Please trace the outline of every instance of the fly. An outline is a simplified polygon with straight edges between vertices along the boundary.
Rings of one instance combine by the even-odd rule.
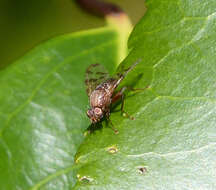
[[[93,125],[94,124],[100,122],[103,117],[106,117],[111,123],[109,119],[110,113],[110,108],[111,104],[115,103],[117,100],[122,99],[121,110],[125,115],[132,119],[123,109],[124,102],[123,100],[124,96],[123,92],[125,91],[126,87],[121,88],[116,94],[115,90],[128,73],[140,62],[136,61],[132,66],[125,70],[121,73],[116,76],[118,77],[111,78],[108,73],[102,65],[98,64],[93,64],[88,67],[86,71],[86,79],[85,81],[87,89],[87,93],[88,95],[91,108],[87,110],[87,115],[90,119]],[[115,128],[114,130],[116,133],[118,132]]]

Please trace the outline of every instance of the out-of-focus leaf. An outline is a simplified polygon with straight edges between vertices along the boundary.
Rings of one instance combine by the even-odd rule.
[[[0,189],[3,190],[49,189],[71,189],[76,181],[74,169],[74,156],[78,148],[84,137],[83,134],[90,123],[85,113],[88,105],[88,99],[85,91],[84,76],[87,66],[94,63],[102,63],[111,73],[114,69],[118,59],[118,36],[116,31],[106,26],[105,28],[72,34],[62,36],[48,41],[35,48],[30,52],[15,63],[5,69],[0,71],[0,105]]]

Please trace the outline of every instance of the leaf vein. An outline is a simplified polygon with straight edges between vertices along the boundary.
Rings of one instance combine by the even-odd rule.
[[[158,99],[162,98],[166,98],[172,100],[196,100],[194,99],[199,100],[204,100],[214,102],[216,102],[216,98],[201,97],[179,97],[175,96],[177,97],[173,96],[163,96],[159,95],[158,97],[157,95]]]
[[[174,152],[162,153],[152,152],[148,152],[140,154],[131,154],[131,155],[129,154],[126,156],[131,157],[138,157],[149,156],[153,155],[159,157],[170,157],[175,156],[179,154],[186,154],[199,153],[206,150],[207,149],[209,149],[211,147],[216,147],[216,142],[212,142],[210,143],[205,145],[194,149],[188,150],[178,151]]]

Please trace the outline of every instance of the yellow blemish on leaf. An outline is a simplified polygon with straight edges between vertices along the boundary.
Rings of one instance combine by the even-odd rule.
[[[114,145],[105,149],[110,153],[113,154],[118,152],[118,148]]]

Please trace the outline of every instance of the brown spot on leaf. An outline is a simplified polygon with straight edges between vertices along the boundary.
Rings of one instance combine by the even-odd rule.
[[[143,175],[145,175],[147,172],[147,168],[143,166],[139,166],[138,168],[138,172]]]
[[[78,180],[84,183],[88,183],[93,181],[93,179],[88,176],[80,176],[78,173],[77,176]]]

